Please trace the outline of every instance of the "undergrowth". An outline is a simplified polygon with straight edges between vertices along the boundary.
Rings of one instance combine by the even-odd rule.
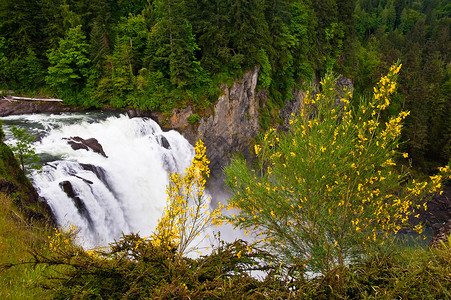
[[[33,299],[42,298],[49,295],[44,290],[38,287],[38,283],[44,280],[52,272],[44,265],[20,264],[22,262],[31,260],[32,257],[29,252],[30,249],[43,250],[48,233],[44,227],[37,226],[25,220],[19,210],[14,207],[12,198],[0,193],[0,264],[18,264],[16,267],[6,270],[0,270],[0,299]]]

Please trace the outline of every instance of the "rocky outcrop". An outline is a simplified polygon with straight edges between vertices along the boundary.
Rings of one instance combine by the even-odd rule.
[[[416,217],[412,217],[408,220],[410,225],[414,226],[420,223],[424,224],[428,228],[433,229],[434,235],[428,245],[432,247],[440,245],[440,240],[445,241],[451,232],[451,181],[449,181],[444,183],[441,193],[436,193],[425,198],[419,203],[421,208],[414,213],[419,215]],[[427,205],[427,210],[423,206],[425,201]]]
[[[83,149],[88,151],[91,150],[96,153],[100,154],[105,157],[107,158],[107,156],[104,151],[102,146],[98,141],[98,140],[94,138],[84,139],[80,137],[76,136],[77,137],[71,137],[66,140],[68,140],[68,144],[73,148],[71,149],[78,150]]]
[[[63,181],[59,183],[60,187],[69,198],[72,199],[73,203],[82,217],[86,219],[90,228],[93,228],[93,221],[85,204],[81,198],[79,198],[74,189],[71,182],[69,181]]]
[[[424,201],[427,201],[427,209],[423,208],[417,211],[420,215],[416,219],[411,221],[414,226],[420,222],[422,223],[436,231],[440,228],[447,222],[451,219],[451,182],[446,182],[443,186],[441,194],[437,193],[429,199],[426,198]]]
[[[7,195],[11,195],[13,193],[17,192],[19,189],[19,187],[13,182],[0,178],[0,193],[3,193]]]
[[[202,118],[199,123],[196,134],[190,137],[191,140],[195,139],[202,138],[205,143],[207,150],[207,156],[211,162],[210,168],[213,174],[220,173],[224,167],[228,164],[233,154],[240,152],[249,157],[249,146],[252,140],[256,137],[260,130],[259,121],[259,102],[256,93],[256,88],[258,76],[258,70],[257,68],[251,72],[246,73],[241,80],[241,82],[236,81],[231,88],[227,87],[222,88],[224,92],[215,103],[214,112],[211,116]]]
[[[431,240],[429,244],[430,247],[439,247],[443,242],[446,245],[451,234],[451,218],[450,220],[441,226],[438,230],[434,232],[433,238]]]
[[[71,112],[75,112],[86,111],[86,108],[75,107],[71,106],[66,106],[59,102],[35,101],[12,101],[6,98],[0,98],[0,117],[11,115],[27,114],[38,113],[54,113]]]
[[[229,163],[232,156],[237,153],[243,154],[245,158],[250,159],[254,158],[249,148],[261,129],[259,124],[260,114],[260,109],[266,105],[267,95],[266,90],[256,91],[259,68],[255,68],[243,75],[240,79],[235,81],[231,87],[225,86],[221,87],[222,93],[212,107],[198,114],[202,116],[199,121],[194,124],[188,123],[188,118],[196,112],[189,106],[183,109],[174,109],[170,116],[154,112],[146,112],[132,109],[127,112],[130,117],[150,117],[154,119],[165,129],[177,129],[193,145],[200,137],[204,142],[207,149],[207,157],[211,162],[210,167],[213,181],[222,179],[222,169]],[[280,130],[287,130],[291,115],[296,114],[302,109],[305,95],[305,91],[292,90],[292,99],[287,99],[286,104],[280,111],[279,117],[284,121],[279,127]],[[345,87],[352,89],[352,83],[349,79],[340,76],[337,81],[339,92]]]
[[[203,140],[207,149],[207,156],[211,163],[210,167],[213,181],[217,180],[222,178],[222,170],[230,161],[233,154],[237,153],[241,153],[246,157],[250,157],[249,147],[252,141],[260,131],[259,120],[259,109],[260,103],[259,96],[256,91],[259,68],[255,69],[244,74],[240,80],[236,80],[231,87],[225,86],[221,87],[222,93],[212,107],[202,114],[203,115],[199,121],[194,124],[188,123],[188,118],[195,113],[191,107],[187,107],[183,109],[174,109],[170,117],[158,113],[130,110],[128,113],[130,117],[139,116],[144,116],[153,118],[165,129],[177,129],[193,145],[199,137]]]
[[[292,93],[293,97],[287,101],[286,100],[285,105],[280,111],[279,116],[281,120],[283,120],[281,124],[279,125],[278,129],[284,131],[288,130],[289,126],[289,122],[292,117],[292,114],[296,115],[303,109],[304,99],[306,92],[304,91],[300,91],[292,90]]]
[[[14,203],[22,212],[28,221],[32,220],[46,223],[51,226],[55,226],[56,224],[50,207],[43,199],[39,197],[35,189],[25,175],[24,171],[20,167],[11,150],[7,145],[0,141],[0,192],[9,195],[15,194],[15,197],[13,197]]]

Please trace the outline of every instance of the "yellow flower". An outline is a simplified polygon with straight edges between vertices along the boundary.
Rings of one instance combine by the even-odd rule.
[[[257,144],[254,146],[254,148],[255,154],[258,155],[261,150],[261,146]]]

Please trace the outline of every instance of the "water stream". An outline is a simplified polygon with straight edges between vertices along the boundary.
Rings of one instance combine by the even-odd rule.
[[[150,119],[130,118],[124,115],[97,113],[49,115],[43,114],[14,116],[3,118],[8,143],[13,143],[9,130],[12,125],[26,129],[31,134],[37,137],[34,146],[44,165],[41,171],[32,171],[31,179],[40,196],[44,198],[50,206],[59,225],[64,229],[73,224],[79,229],[78,242],[87,248],[99,245],[104,245],[125,234],[132,232],[147,236],[153,231],[163,211],[166,201],[165,189],[168,182],[168,172],[181,172],[188,167],[194,155],[194,148],[176,131],[163,132],[156,122]],[[74,150],[68,142],[70,137],[80,137],[84,139],[95,138],[101,145],[107,157],[90,150]]]

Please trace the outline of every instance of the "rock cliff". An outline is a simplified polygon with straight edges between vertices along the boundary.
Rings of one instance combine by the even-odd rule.
[[[222,170],[230,161],[234,154],[240,153],[247,159],[253,159],[250,147],[254,139],[261,131],[259,120],[260,108],[264,106],[267,100],[267,94],[266,90],[256,91],[259,68],[254,68],[235,81],[231,87],[227,86],[221,86],[222,93],[212,107],[203,113],[199,121],[193,124],[188,122],[188,118],[195,113],[190,106],[183,109],[174,109],[170,118],[160,113],[129,110],[128,114],[132,117],[137,116],[154,118],[164,129],[175,129],[194,145],[195,141],[200,138],[204,141],[207,149],[207,157],[211,162],[210,166],[212,177],[210,181],[210,188],[222,182]],[[280,130],[287,130],[290,117],[292,113],[297,114],[302,107],[305,91],[292,90],[292,99],[287,99],[285,106],[280,110],[279,117],[284,122],[278,126]],[[346,87],[352,89],[352,81],[341,76],[336,80],[340,90]]]
[[[192,145],[200,137],[204,142],[207,149],[207,157],[211,162],[210,166],[212,177],[212,182],[222,179],[222,170],[229,162],[234,153],[241,153],[246,157],[250,157],[249,147],[252,141],[260,131],[259,120],[259,96],[256,91],[259,68],[255,69],[244,74],[240,79],[235,81],[231,87],[225,86],[221,87],[222,93],[212,107],[203,114],[199,121],[194,124],[188,123],[188,117],[195,113],[190,106],[183,109],[174,109],[171,116],[167,120],[164,115],[156,113],[146,113],[134,111],[129,111],[129,116],[148,116],[154,119],[165,129],[174,129],[180,132]]]
[[[30,221],[32,220],[44,223],[51,226],[56,226],[55,220],[53,218],[51,209],[45,201],[44,199],[40,198],[31,183],[26,177],[24,172],[20,167],[18,162],[15,158],[10,148],[0,140],[0,192],[12,197],[17,208],[19,208],[25,217]]]

